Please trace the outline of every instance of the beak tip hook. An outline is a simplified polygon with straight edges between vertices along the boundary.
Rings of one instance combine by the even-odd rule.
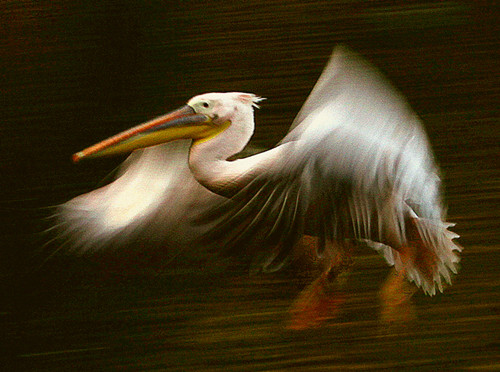
[[[78,163],[84,156],[83,152],[80,152],[76,153],[72,155],[72,159],[73,163]]]

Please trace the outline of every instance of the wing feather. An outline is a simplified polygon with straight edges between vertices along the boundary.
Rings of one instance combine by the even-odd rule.
[[[179,141],[139,151],[130,156],[116,180],[108,185],[65,203],[59,209],[62,238],[71,242],[77,251],[84,252],[105,246],[141,238],[151,239],[157,244],[186,247],[198,240],[205,248],[215,244],[217,250],[232,253],[256,254],[264,271],[272,271],[281,267],[288,261],[293,247],[305,231],[319,236],[320,241],[351,239],[364,240],[399,269],[403,262],[397,249],[408,242],[407,219],[411,217],[427,248],[426,254],[434,260],[431,275],[418,264],[408,269],[408,276],[429,293],[442,288],[441,275],[448,282],[459,261],[452,251],[460,249],[452,241],[456,236],[446,229],[450,226],[443,222],[444,212],[440,197],[440,180],[427,137],[420,121],[404,99],[373,66],[345,47],[338,47],[285,137],[272,152],[273,162],[267,163],[264,171],[229,200],[213,194],[195,180],[187,165],[189,141]],[[322,244],[317,253],[321,255],[327,244]]]
[[[75,198],[60,206],[58,212],[60,239],[69,241],[73,250],[79,253],[91,252],[101,248],[128,243],[133,243],[136,238],[142,240],[137,246],[144,246],[144,240],[151,240],[155,245],[170,246],[185,246],[204,233],[210,227],[198,225],[192,222],[198,214],[214,208],[226,199],[209,191],[198,183],[191,174],[187,163],[190,141],[178,141],[134,152],[123,164],[116,179],[110,184]]]
[[[442,288],[440,275],[449,280],[448,266],[453,272],[457,260],[453,252],[459,248],[448,238],[441,221],[444,216],[440,195],[440,180],[427,137],[420,121],[401,94],[393,88],[377,70],[362,58],[344,47],[339,47],[334,52],[317,84],[293,123],[289,132],[277,147],[287,147],[280,156],[276,156],[272,165],[253,182],[232,198],[233,203],[223,213],[222,223],[215,227],[218,237],[230,230],[231,240],[227,242],[235,252],[249,246],[261,251],[263,242],[279,245],[262,262],[264,269],[269,266],[280,267],[305,229],[313,227],[313,233],[320,236],[320,241],[331,239],[357,239],[366,241],[382,253],[389,263],[400,267],[401,259],[396,249],[408,243],[406,227],[408,217],[414,217],[422,237],[436,259],[436,270],[430,279],[416,266],[409,269],[409,276],[427,292],[433,294],[436,286]],[[238,224],[252,222],[243,230]],[[431,227],[425,221],[439,221]],[[243,212],[245,219],[238,218]]]

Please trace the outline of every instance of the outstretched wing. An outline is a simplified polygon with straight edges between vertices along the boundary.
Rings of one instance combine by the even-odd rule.
[[[439,195],[440,181],[427,138],[419,120],[400,93],[395,90],[376,69],[358,55],[343,47],[337,47],[312,92],[283,140],[273,151],[272,165],[228,202],[211,214],[210,218],[219,217],[218,225],[208,236],[232,250],[240,251],[244,245],[251,251],[260,249],[263,240],[277,246],[261,263],[265,270],[278,268],[286,261],[293,245],[308,227],[323,240],[363,239],[383,252],[384,256],[395,263],[401,262],[397,249],[407,243],[406,225],[409,218],[415,218],[422,236],[426,236],[436,258],[435,267],[430,276],[413,267],[408,270],[410,276],[427,291],[432,292],[436,281],[440,285],[440,275],[448,277],[448,269],[454,270],[457,259],[452,251],[459,248],[451,242],[451,236],[442,220],[443,210]]]
[[[58,212],[60,238],[66,240],[72,250],[83,253],[105,247],[133,242],[135,238],[140,240],[139,247],[149,240],[156,245],[181,249],[205,232],[208,226],[201,226],[193,223],[195,216],[212,208],[224,199],[201,186],[193,177],[187,164],[190,141],[177,141],[134,152],[122,165],[117,179],[108,185],[75,198],[60,206]]]

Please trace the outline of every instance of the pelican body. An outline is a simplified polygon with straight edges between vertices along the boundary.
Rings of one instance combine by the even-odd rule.
[[[459,247],[452,240],[458,236],[448,230],[440,194],[440,178],[426,135],[418,118],[403,98],[372,65],[345,47],[337,47],[313,90],[282,141],[270,150],[238,160],[230,160],[246,146],[254,131],[254,110],[262,99],[250,93],[209,93],[196,96],[180,109],[128,130],[75,154],[74,161],[136,150],[126,162],[119,177],[111,184],[70,201],[61,207],[61,215],[66,227],[66,233],[80,249],[87,250],[146,231],[165,236],[173,244],[189,244],[200,239],[233,252],[258,250],[264,241],[271,247],[260,263],[264,270],[278,269],[286,262],[306,231],[317,237],[317,254],[330,257],[342,256],[350,242],[362,241],[380,252],[390,264],[430,295],[443,288],[443,279],[450,283],[450,273],[456,272]],[[329,273],[338,261],[333,258],[325,271]]]

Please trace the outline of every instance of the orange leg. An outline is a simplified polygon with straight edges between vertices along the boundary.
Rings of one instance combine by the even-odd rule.
[[[346,275],[352,265],[352,259],[347,249],[338,245],[334,246],[331,241],[325,250],[324,257],[320,263],[323,267],[322,274],[302,291],[294,302],[290,311],[291,315],[291,319],[288,328],[296,330],[300,330],[319,326],[325,321],[336,316],[341,304],[346,300],[340,290],[346,279]]]
[[[394,268],[392,268],[379,294],[381,309],[380,317],[382,322],[392,325],[403,325],[415,319],[416,315],[415,309],[412,301],[412,297],[417,290],[417,287],[408,281],[405,276],[405,269],[398,271]]]
[[[418,231],[415,218],[408,218],[406,221],[407,243],[397,249],[400,255],[403,266],[401,270],[392,269],[379,294],[381,309],[381,320],[387,323],[400,325],[415,319],[416,315],[414,307],[411,298],[417,290],[417,287],[406,279],[406,268],[412,266],[417,269],[422,276],[428,281],[432,282],[437,260],[436,253],[426,245]]]

